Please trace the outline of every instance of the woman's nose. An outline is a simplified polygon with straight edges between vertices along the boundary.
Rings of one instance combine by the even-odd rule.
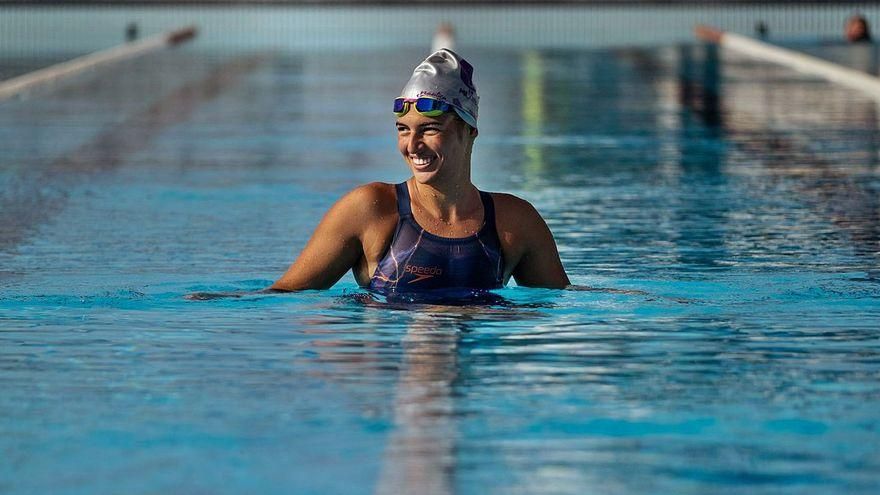
[[[419,151],[422,146],[422,142],[420,134],[414,132],[410,134],[407,143],[407,152],[411,154],[415,154]]]

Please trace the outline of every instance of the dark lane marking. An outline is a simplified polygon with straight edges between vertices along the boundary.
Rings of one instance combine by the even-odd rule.
[[[92,175],[117,168],[131,155],[146,148],[163,130],[172,125],[187,121],[200,105],[217,97],[239,83],[268,59],[268,55],[259,54],[235,58],[210,72],[205,78],[184,85],[151,106],[120,123],[109,124],[104,131],[72,152],[55,160],[37,174],[23,173],[24,177],[17,177],[0,199],[0,253],[9,252],[65,206],[69,189]],[[0,280],[10,275],[0,272]]]

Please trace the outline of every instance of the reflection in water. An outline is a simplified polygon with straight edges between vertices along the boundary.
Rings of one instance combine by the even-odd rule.
[[[679,77],[679,102],[699,117],[703,125],[711,129],[721,129],[724,125],[720,103],[722,99],[722,73],[722,65],[719,59],[719,47],[714,44],[683,44],[678,47]],[[682,115],[683,121],[690,122],[687,118],[688,111]]]
[[[454,492],[456,425],[452,385],[458,374],[458,340],[461,329],[428,312],[414,318],[401,341],[403,354],[393,407],[393,428],[387,446],[376,494],[450,494]]]
[[[523,135],[527,142],[524,152],[525,158],[525,177],[542,177],[545,168],[543,163],[542,146],[539,141],[544,132],[544,110],[545,106],[543,82],[544,72],[542,60],[540,53],[534,49],[523,52],[522,67],[523,78],[522,83],[522,103]]]
[[[876,188],[857,177],[875,172],[880,136],[876,103],[844,89],[828,84],[805,85],[794,79],[792,91],[779,81],[781,73],[794,78],[789,71],[766,64],[735,60],[726,65],[731,77],[725,84],[727,95],[722,113],[716,89],[722,78],[715,45],[703,46],[705,55],[700,62],[703,68],[702,77],[694,78],[694,71],[682,71],[681,85],[684,105],[696,113],[706,124],[722,126],[726,139],[745,155],[745,160],[763,166],[762,177],[771,177],[779,188],[790,189],[786,196],[806,205],[849,238],[855,254],[880,262],[880,201]],[[798,225],[787,226],[794,236],[812,235],[806,229],[816,230],[816,226],[808,221]],[[692,49],[681,51],[683,68],[693,65]],[[853,57],[866,47],[850,47]],[[731,168],[733,174],[742,172]],[[725,113],[725,118],[714,117]]]
[[[312,372],[310,376],[352,385],[347,391],[354,396],[367,396],[363,384],[367,377],[384,379],[392,367],[399,370],[392,390],[391,427],[375,492],[382,494],[420,493],[431,494],[455,493],[456,460],[458,429],[455,386],[459,377],[460,344],[463,337],[489,325],[520,325],[528,321],[545,321],[550,314],[536,309],[552,309],[553,303],[505,301],[504,305],[445,306],[424,304],[388,303],[366,292],[353,292],[334,298],[329,310],[298,321],[308,328],[302,332],[314,338],[308,346],[316,351],[314,358],[324,372]],[[368,336],[346,334],[346,329],[352,325],[375,328],[376,335]],[[356,403],[370,402],[378,398],[374,396],[355,399]],[[281,298],[295,298],[295,294],[277,294]],[[383,390],[379,398],[387,396]]]
[[[877,187],[872,179],[878,159],[878,111],[874,103],[824,83],[809,83],[787,70],[743,60],[726,53],[723,60],[716,45],[684,45],[671,50],[621,50],[612,58],[595,53],[558,51],[530,52],[522,57],[520,73],[528,76],[519,81],[524,109],[533,107],[531,95],[543,91],[541,112],[524,111],[522,157],[540,157],[541,175],[530,174],[529,166],[537,161],[524,159],[520,178],[500,179],[504,188],[526,195],[543,212],[558,240],[567,269],[584,273],[619,273],[647,259],[653,260],[652,273],[672,265],[727,271],[738,264],[780,263],[772,253],[809,254],[819,263],[827,261],[814,246],[841,251],[849,249],[876,262],[878,250]],[[800,216],[805,205],[814,213],[809,217]],[[678,87],[677,95],[663,90]]]
[[[720,104],[722,100],[721,65],[717,45],[683,45],[678,49],[679,61],[680,95],[681,104],[687,105],[692,102],[697,119],[687,111],[679,112],[678,139],[680,144],[679,167],[682,172],[681,187],[708,188],[721,191],[729,189],[726,177],[722,172],[726,157],[724,146],[700,146],[693,137],[704,133],[708,138],[719,139],[724,122]],[[736,207],[720,195],[704,194],[688,194],[681,197],[674,224],[680,226],[679,239],[692,239],[689,244],[679,246],[678,259],[686,265],[725,269],[725,262],[731,255],[725,248],[727,219]],[[698,237],[692,236],[692,232],[701,232]],[[703,84],[692,84],[693,80],[699,80]]]
[[[727,154],[721,135],[719,54],[716,49],[708,48],[705,54],[689,47],[679,48],[696,52],[676,57],[674,49],[650,50],[636,48],[616,49],[611,56],[604,52],[552,50],[526,52],[520,62],[523,123],[518,142],[507,136],[510,144],[522,144],[523,163],[520,176],[509,177],[503,187],[530,198],[546,218],[559,243],[564,263],[572,272],[619,274],[621,269],[635,269],[642,260],[652,259],[655,267],[684,266],[724,270],[730,254],[725,245],[727,219],[736,206],[727,198],[736,194],[721,171]],[[710,91],[703,92],[701,85],[682,85],[679,98],[704,102],[700,118],[685,110],[673,94],[681,78],[677,72],[692,74],[685,79],[703,80],[714,76]],[[531,171],[534,163],[541,163],[540,174]]]
[[[319,351],[318,360],[323,363],[336,363],[343,365],[347,376],[365,376],[387,367],[394,356],[388,353],[392,349],[399,351],[398,375],[394,386],[391,425],[376,492],[380,494],[454,494],[458,429],[454,387],[460,376],[459,354],[462,337],[479,329],[482,325],[501,324],[521,324],[525,321],[546,319],[547,315],[534,310],[535,305],[507,302],[508,306],[446,306],[381,302],[367,293],[355,293],[336,298],[339,319],[334,319],[328,314],[305,321],[313,329],[306,332],[312,335],[324,334],[327,338],[313,341],[311,346]],[[396,327],[403,326],[402,336],[397,330],[381,341],[340,338],[327,328],[340,327],[353,322],[381,329],[387,326],[392,317]],[[357,353],[347,352],[352,349],[359,349]]]

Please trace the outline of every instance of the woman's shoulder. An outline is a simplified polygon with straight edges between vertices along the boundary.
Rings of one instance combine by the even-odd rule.
[[[495,221],[498,234],[503,246],[512,253],[526,250],[535,240],[547,231],[546,223],[543,218],[533,205],[528,201],[515,195],[506,193],[491,193],[495,209]]]
[[[512,222],[526,222],[541,219],[541,216],[530,202],[515,195],[509,193],[493,192],[489,192],[493,200],[496,213],[496,217],[499,221],[508,220]]]
[[[348,194],[352,194],[374,199],[381,199],[388,196],[394,197],[395,184],[393,184],[382,182],[372,182],[360,185],[351,190]]]
[[[363,216],[384,216],[392,212],[396,212],[396,198],[395,185],[381,182],[371,182],[354,188],[346,194],[338,201],[336,206],[344,210],[351,212],[354,216],[363,218]]]

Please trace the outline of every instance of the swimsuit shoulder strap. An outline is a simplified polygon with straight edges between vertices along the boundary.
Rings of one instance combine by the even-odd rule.
[[[397,203],[397,207],[398,213],[401,218],[412,216],[410,197],[406,181],[395,185],[396,189]]]
[[[406,182],[395,184],[397,200],[397,207],[398,213],[401,218],[412,216],[410,196]],[[495,213],[494,202],[490,193],[483,191],[479,191],[480,196],[484,211],[484,225],[493,231],[495,230]]]
[[[490,193],[483,191],[479,191],[479,192],[484,209],[484,222],[485,226],[495,232],[495,213],[494,202]]]

